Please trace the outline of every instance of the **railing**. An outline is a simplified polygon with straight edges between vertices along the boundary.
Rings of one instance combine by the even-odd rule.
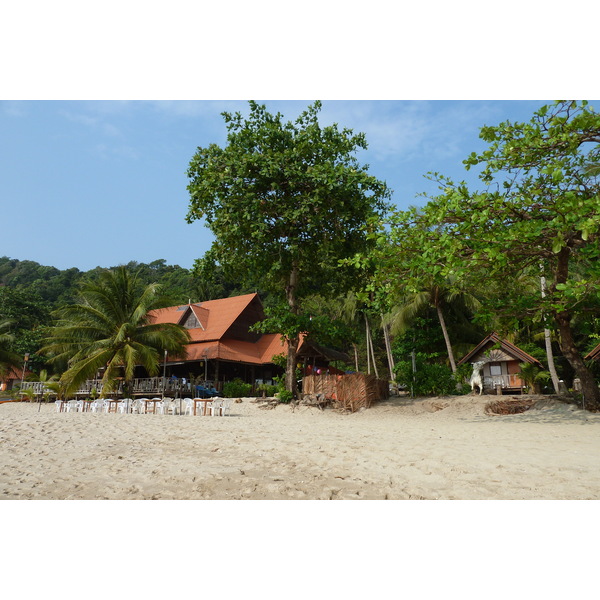
[[[485,389],[494,389],[498,386],[504,389],[507,388],[521,388],[525,384],[518,374],[506,374],[504,375],[485,376],[483,383]]]
[[[32,389],[36,395],[40,395],[51,391],[48,387],[47,389],[45,382],[24,382],[20,388],[22,390]]]

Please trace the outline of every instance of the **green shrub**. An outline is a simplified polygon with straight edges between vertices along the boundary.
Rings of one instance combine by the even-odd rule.
[[[278,391],[278,387],[274,385],[264,384],[259,384],[256,388],[256,392],[259,396],[263,395],[270,397],[274,396],[277,391]]]
[[[417,369],[413,375],[412,365],[412,361],[401,361],[395,366],[396,380],[400,383],[406,385],[407,388],[412,390],[416,396],[433,395],[445,395],[456,393],[456,382],[452,374],[451,369],[444,365],[433,363],[428,363],[421,360],[417,359]]]
[[[240,378],[237,378],[232,381],[223,383],[223,395],[228,398],[239,397],[246,397],[251,395],[252,391],[252,384],[248,384],[243,382]]]
[[[293,393],[285,389],[278,391],[278,396],[280,404],[281,403],[290,403],[291,401],[294,397]]]

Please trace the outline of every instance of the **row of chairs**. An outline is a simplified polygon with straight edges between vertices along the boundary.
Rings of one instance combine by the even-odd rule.
[[[206,404],[206,408],[210,413],[211,416],[225,416],[230,415],[232,399],[228,398],[212,398],[214,399]],[[183,401],[185,404],[184,414],[194,415],[194,409],[195,403],[193,398],[185,398]],[[197,414],[202,414],[202,411],[197,411]]]
[[[179,414],[181,405],[185,414],[194,415],[194,399],[186,398],[181,401],[171,398],[144,398],[136,399],[126,398],[119,401],[116,405],[116,411],[122,414],[128,413],[137,414],[143,414],[150,411],[150,401],[154,407],[151,411],[160,414]],[[101,412],[108,413],[115,402],[108,399],[98,399],[91,402],[83,400],[55,401],[56,412],[82,412],[87,411],[97,413]],[[213,416],[223,416],[230,415],[231,405],[231,398],[215,398],[207,404],[207,410]]]

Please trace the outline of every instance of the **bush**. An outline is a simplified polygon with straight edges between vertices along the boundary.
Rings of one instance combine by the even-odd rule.
[[[293,393],[285,389],[283,389],[278,392],[279,403],[290,403],[291,401],[294,397]]]
[[[268,397],[273,397],[278,390],[277,386],[273,385],[265,384],[259,384],[256,388],[256,392],[259,396],[263,394]]]
[[[456,381],[453,376],[450,368],[444,365],[432,363],[432,364],[417,360],[416,373],[413,374],[412,365],[412,361],[401,361],[395,366],[396,380],[400,383],[404,384],[408,389],[412,389],[416,396],[433,395],[445,395],[456,393]]]
[[[252,391],[252,384],[248,384],[243,382],[240,378],[237,378],[232,381],[223,383],[223,395],[228,398],[239,397],[246,397],[251,395]]]

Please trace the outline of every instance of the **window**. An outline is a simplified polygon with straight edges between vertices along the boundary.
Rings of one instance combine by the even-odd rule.
[[[502,374],[502,369],[500,364],[490,364],[490,375],[493,376],[497,376]]]

